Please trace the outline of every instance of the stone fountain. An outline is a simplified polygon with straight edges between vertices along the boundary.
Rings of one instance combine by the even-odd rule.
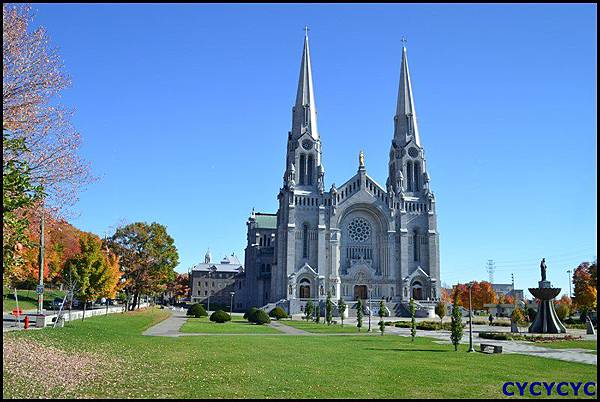
[[[530,293],[539,300],[539,307],[534,321],[528,329],[528,333],[549,333],[553,334],[562,333],[566,333],[566,329],[560,320],[555,310],[553,299],[560,294],[561,288],[552,288],[550,281],[546,281],[546,268],[545,259],[542,259],[540,264],[542,280],[538,284],[538,288],[529,288]]]

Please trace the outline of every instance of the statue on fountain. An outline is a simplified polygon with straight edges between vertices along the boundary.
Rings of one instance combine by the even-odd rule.
[[[530,293],[539,300],[537,313],[534,321],[529,328],[529,333],[566,333],[566,329],[558,317],[556,313],[553,300],[560,292],[562,288],[553,288],[547,278],[547,267],[545,261],[545,257],[540,262],[541,280],[538,284],[538,288],[529,288]]]

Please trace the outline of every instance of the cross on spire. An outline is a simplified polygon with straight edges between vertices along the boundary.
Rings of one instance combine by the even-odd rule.
[[[308,36],[308,31],[310,30],[306,24],[304,28],[305,34],[305,36]]]
[[[407,42],[407,40],[405,36],[402,36],[401,41],[403,45],[404,48]]]

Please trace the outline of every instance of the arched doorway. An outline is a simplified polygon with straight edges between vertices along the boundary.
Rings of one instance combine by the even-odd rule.
[[[412,286],[412,298],[415,300],[422,300],[423,298],[423,289],[421,284],[419,281],[415,281]]]
[[[355,285],[354,288],[354,299],[356,300],[360,299],[363,300],[367,299],[367,289],[366,285]]]
[[[310,293],[310,281],[307,279],[303,279],[300,281],[299,292],[299,298],[309,298],[311,297]]]

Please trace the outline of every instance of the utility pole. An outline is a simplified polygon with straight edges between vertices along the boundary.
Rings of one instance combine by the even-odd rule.
[[[569,298],[572,298],[571,285],[572,280],[571,279],[571,270],[567,270],[566,272],[568,273],[569,290]]]
[[[486,269],[488,273],[489,279],[489,281],[492,285],[494,282],[494,278],[495,264],[493,260],[491,259],[487,260]]]
[[[468,283],[469,295],[469,350],[466,352],[475,352],[474,347],[473,349],[473,345],[472,318],[472,291],[473,281],[472,281]]]
[[[37,311],[38,315],[41,315],[43,310],[43,292],[44,284],[43,280],[44,272],[44,222],[45,218],[44,209],[44,203],[42,200],[41,208],[40,231],[39,259],[39,279],[38,288],[35,290],[38,294],[38,307]]]

